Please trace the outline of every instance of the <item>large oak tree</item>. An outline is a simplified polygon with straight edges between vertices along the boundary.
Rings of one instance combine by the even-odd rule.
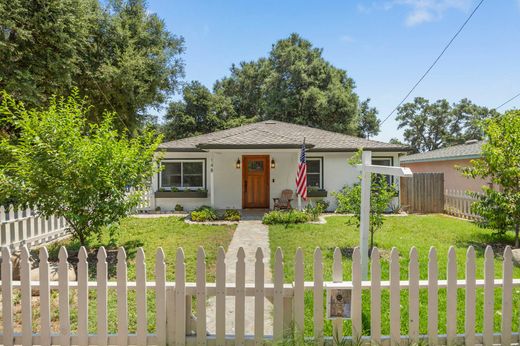
[[[114,0],[107,3],[96,0],[63,0],[57,1],[12,0],[0,2],[0,84],[0,88],[5,90],[28,107],[45,106],[52,95],[67,95],[74,86],[79,87],[83,96],[87,96],[96,107],[90,114],[91,120],[99,122],[105,109],[118,113],[117,124],[119,128],[133,128],[144,122],[148,107],[158,107],[173,93],[183,72],[183,64],[179,57],[183,50],[183,39],[169,32],[160,18],[147,10],[144,0]]]
[[[168,121],[165,127],[167,138],[172,139],[185,137],[197,133],[209,132],[215,129],[224,128],[245,122],[271,119],[331,130],[347,134],[357,135],[361,133],[367,135],[378,134],[377,124],[373,120],[375,110],[365,105],[366,117],[361,119],[358,110],[358,97],[354,91],[355,84],[346,71],[335,67],[323,58],[322,49],[314,47],[311,42],[294,33],[287,38],[280,40],[274,44],[267,57],[263,57],[255,61],[245,62],[231,66],[230,75],[216,82],[212,93],[202,88],[200,84],[194,83],[186,85],[183,100],[170,105],[167,117]],[[203,118],[216,125],[207,129],[199,122]],[[193,98],[193,88],[198,89],[199,101]],[[367,127],[360,131],[360,123]],[[204,107],[193,107],[194,104],[204,105]],[[192,124],[188,129],[185,124]],[[203,108],[208,112],[201,112]]]

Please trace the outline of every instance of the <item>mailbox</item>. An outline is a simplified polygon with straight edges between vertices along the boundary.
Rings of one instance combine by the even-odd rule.
[[[327,291],[327,315],[328,319],[351,319],[351,301],[352,293],[351,289],[337,288],[328,288]]]

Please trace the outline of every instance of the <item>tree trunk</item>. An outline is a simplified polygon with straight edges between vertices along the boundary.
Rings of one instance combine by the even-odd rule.
[[[77,236],[78,240],[80,241],[80,245],[83,246],[87,247],[87,240],[83,232],[83,231],[78,230],[78,228],[71,222],[65,216],[65,219],[70,226],[72,230],[73,235]]]

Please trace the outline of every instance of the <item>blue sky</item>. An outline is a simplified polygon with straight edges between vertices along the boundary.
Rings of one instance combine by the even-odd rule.
[[[149,0],[149,10],[163,18],[170,31],[186,38],[186,51],[183,56],[186,66],[186,81],[197,80],[210,88],[216,80],[228,75],[231,64],[255,59],[267,55],[273,43],[295,31],[318,47],[323,48],[323,56],[337,67],[345,69],[356,82],[356,91],[362,99],[370,97],[383,118],[390,113],[434,59],[479,1],[466,0],[294,1],[269,0],[241,1],[195,1]],[[478,104],[490,107],[496,107],[520,91],[520,0],[486,0],[450,48],[422,83],[410,97],[422,96],[432,100],[445,98],[452,102],[466,97]],[[384,140],[401,136],[393,116],[383,125],[381,134],[376,139]],[[520,97],[503,108],[520,108]]]

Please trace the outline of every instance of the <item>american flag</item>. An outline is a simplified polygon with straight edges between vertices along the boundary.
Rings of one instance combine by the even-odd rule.
[[[298,165],[298,169],[296,179],[296,186],[297,194],[303,198],[303,200],[307,200],[307,169],[305,149],[305,138],[304,140],[301,149],[300,157]]]

